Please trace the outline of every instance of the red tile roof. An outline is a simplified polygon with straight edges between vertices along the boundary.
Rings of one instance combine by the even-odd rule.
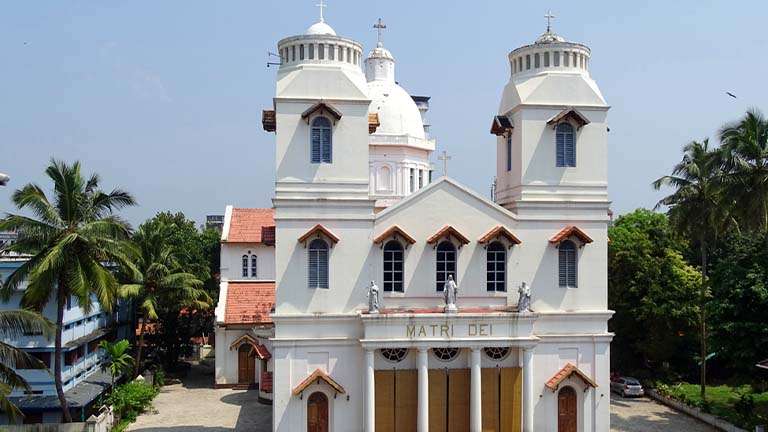
[[[563,241],[573,236],[578,238],[582,243],[588,244],[594,241],[582,230],[575,226],[567,226],[560,231],[551,238],[549,239],[550,243],[558,244]]]
[[[442,228],[436,233],[427,240],[427,244],[435,244],[440,240],[444,238],[453,237],[457,240],[463,245],[470,243],[469,239],[462,234],[456,229],[449,225],[447,225]]]
[[[229,230],[224,241],[230,243],[255,243],[274,244],[274,209],[270,208],[233,208],[229,226]]]
[[[302,243],[306,241],[311,237],[316,234],[320,235],[321,234],[325,236],[334,244],[339,243],[339,237],[329,230],[320,224],[317,224],[298,239],[298,243]]]
[[[267,282],[228,282],[225,315],[225,325],[236,324],[270,324],[272,321],[269,315],[275,304],[275,282],[271,281]]]
[[[513,233],[504,227],[499,225],[490,230],[479,239],[478,238],[478,243],[484,244],[489,243],[494,240],[500,237],[506,238],[511,244],[519,245],[521,242]]]
[[[345,394],[345,389],[338,383],[330,377],[330,376],[320,369],[316,369],[316,370],[293,389],[293,394],[298,395],[304,391],[314,381],[323,381],[333,388],[337,393],[341,394]]]
[[[545,383],[546,387],[553,391],[556,391],[561,383],[566,379],[572,375],[576,375],[589,386],[596,388],[597,384],[583,372],[574,365],[568,362],[566,365]]]
[[[373,244],[379,244],[390,238],[394,237],[399,236],[404,240],[410,244],[415,244],[416,240],[397,225],[393,225],[373,240]]]

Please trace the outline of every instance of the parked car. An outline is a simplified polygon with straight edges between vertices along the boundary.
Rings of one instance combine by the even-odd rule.
[[[642,386],[638,380],[634,378],[628,377],[619,377],[611,382],[610,386],[613,391],[620,394],[624,397],[633,396],[644,396],[644,390]]]

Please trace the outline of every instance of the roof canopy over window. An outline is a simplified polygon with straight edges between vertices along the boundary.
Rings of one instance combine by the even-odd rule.
[[[309,122],[309,117],[316,113],[319,114],[327,114],[333,118],[334,123],[342,118],[341,112],[336,109],[329,104],[322,101],[320,101],[302,113],[301,116],[308,124]]]
[[[381,124],[380,122],[378,113],[370,113],[369,112],[368,117],[369,134],[375,133],[377,129],[380,125]]]
[[[562,382],[573,375],[575,375],[583,381],[587,386],[595,388],[598,386],[597,383],[574,365],[568,362],[566,365],[544,384],[553,392],[557,391]]]
[[[556,127],[560,123],[564,121],[570,121],[576,124],[579,129],[584,126],[590,123],[590,122],[586,117],[573,107],[568,107],[555,116],[548,120],[546,124]]]
[[[275,110],[263,110],[262,115],[262,121],[263,129],[267,132],[276,132],[276,117]]]
[[[553,244],[559,244],[563,241],[568,239],[572,237],[576,237],[582,244],[588,244],[594,242],[584,231],[579,228],[575,226],[567,226],[560,231],[551,238],[550,238],[549,242]]]
[[[508,117],[501,115],[494,116],[494,117],[490,131],[490,133],[497,136],[501,136],[509,132],[511,132],[514,127]]]
[[[314,237],[317,238],[324,237],[329,240],[333,245],[339,242],[340,238],[323,226],[319,224],[317,224],[298,239],[298,242],[306,244],[307,240]]]
[[[508,242],[509,246],[521,244],[521,241],[510,231],[503,226],[499,225],[486,232],[482,237],[478,239],[478,243],[486,245],[497,239],[502,238]]]
[[[334,380],[326,373],[320,369],[317,369],[292,390],[293,395],[299,395],[309,387],[314,382],[318,383],[323,382],[330,386],[337,393],[342,394],[346,393],[345,389],[337,382]]]
[[[450,239],[452,238],[459,242],[461,247],[462,246],[469,243],[469,239],[466,237],[453,227],[449,225],[446,225],[436,233],[427,240],[427,243],[435,247],[441,239]]]
[[[230,350],[239,349],[241,345],[247,344],[252,346],[255,354],[261,360],[268,360],[271,358],[271,354],[267,348],[263,345],[258,342],[253,336],[248,334],[245,334],[235,340],[230,346]]]
[[[413,244],[417,241],[397,225],[394,225],[388,229],[375,238],[373,241],[374,244],[381,244],[387,240],[391,238],[396,239],[401,239],[409,244]]]

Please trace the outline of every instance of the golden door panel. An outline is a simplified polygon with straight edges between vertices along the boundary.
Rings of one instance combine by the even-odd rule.
[[[430,369],[428,373],[429,385],[429,432],[447,432],[447,425],[448,375],[445,370],[437,369]]]
[[[449,432],[465,432],[469,430],[470,394],[470,369],[450,369],[448,373],[448,404],[449,408],[448,429]]]
[[[481,383],[482,389],[481,394],[482,414],[482,432],[497,432],[500,430],[499,423],[499,377],[500,373],[498,368],[485,368],[481,370]]]
[[[522,428],[522,368],[501,368],[499,380],[500,386],[499,399],[500,397],[500,432],[521,432]]]
[[[395,376],[394,371],[389,370],[378,370],[374,372],[375,380],[375,427],[377,431],[394,431],[395,408],[394,404],[395,398]]]
[[[395,432],[416,432],[417,424],[418,400],[418,379],[416,370],[398,370],[395,374],[395,398],[394,402],[395,410]]]

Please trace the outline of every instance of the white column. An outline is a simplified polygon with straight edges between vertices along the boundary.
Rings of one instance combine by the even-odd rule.
[[[532,362],[533,348],[522,348],[523,390],[523,432],[534,432],[533,422],[534,420],[533,411],[533,377]]]
[[[429,432],[429,414],[428,371],[428,348],[424,347],[418,347],[418,403],[417,426],[417,432]]]
[[[374,349],[365,349],[365,409],[364,416],[365,432],[375,432],[375,386],[374,363]]]
[[[482,420],[481,387],[481,361],[480,348],[474,346],[471,350],[470,360],[471,376],[470,411],[470,432],[481,432],[482,428]]]

